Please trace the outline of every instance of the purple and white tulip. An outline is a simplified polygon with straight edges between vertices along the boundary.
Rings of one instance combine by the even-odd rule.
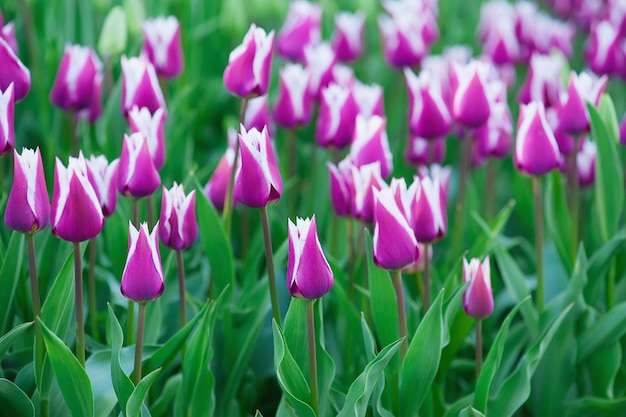
[[[315,136],[317,143],[324,148],[329,147],[340,149],[344,148],[352,142],[354,134],[355,128],[357,109],[357,105],[350,89],[334,84],[332,84],[326,88],[322,92],[319,115],[316,123]]]
[[[393,170],[393,162],[386,130],[386,119],[379,116],[374,116],[367,118],[359,115],[356,119],[356,124],[353,141],[350,151],[350,158],[354,164],[358,167],[375,162],[380,162],[381,176],[385,178],[390,175]]]
[[[161,210],[159,225],[159,232],[160,238],[164,245],[172,249],[177,250],[185,249],[192,245],[196,241],[198,234],[198,226],[196,215],[195,200],[196,202],[195,190],[192,190],[189,194],[185,194],[183,185],[175,182],[170,190],[163,187]]]
[[[448,108],[444,102],[439,83],[436,82],[428,71],[424,70],[417,77],[410,69],[406,68],[404,72],[409,94],[409,126],[412,134],[427,139],[434,139],[447,135],[450,129],[452,121]]]
[[[328,161],[327,165],[329,172],[329,184],[331,204],[336,215],[342,217],[350,216],[352,213],[352,202],[354,194],[354,189],[352,175],[352,162],[347,158],[338,163],[338,167]]]
[[[0,90],[0,156],[4,155],[11,151],[14,147],[15,134],[14,133],[14,104],[15,100],[14,91],[14,85],[10,83],[5,91]]]
[[[147,107],[142,108],[134,107],[128,114],[128,120],[132,133],[142,133],[146,138],[148,143],[148,147],[155,166],[157,170],[161,169],[165,162],[165,157],[166,153],[164,135],[164,128],[166,116],[165,111],[160,107],[152,114]]]
[[[352,213],[354,217],[366,223],[371,223],[374,219],[373,215],[374,205],[374,190],[379,190],[388,187],[381,175],[380,168],[380,162],[376,162],[358,167],[351,165],[352,177],[352,182],[354,189],[354,197],[352,201]]]
[[[142,30],[144,37],[143,51],[155,68],[157,75],[168,79],[176,77],[182,73],[184,66],[184,58],[183,56],[179,21],[173,16],[167,17],[159,17],[145,20],[142,24]]]
[[[518,122],[514,159],[515,166],[522,172],[530,175],[537,176],[543,175],[559,167],[561,162],[561,157],[556,139],[552,130],[548,124],[545,114],[544,105],[540,102],[532,102],[526,105],[522,105]]]
[[[144,134],[138,132],[130,135],[125,135],[119,164],[118,185],[119,192],[123,195],[138,198],[145,197],[153,194],[158,188],[161,183],[160,176],[150,153],[148,141]]]
[[[94,81],[97,75],[102,72],[102,64],[96,54],[90,47],[78,45],[66,45],[64,54],[60,64],[50,95],[51,102],[56,106],[67,111],[70,110],[81,110],[89,108],[92,103],[92,98],[94,94]]]
[[[338,61],[345,62],[349,62],[355,60],[362,54],[363,48],[363,43],[365,20],[365,15],[361,12],[352,13],[346,12],[340,12],[335,15],[334,21],[335,25],[335,31],[331,43],[336,55]]]
[[[105,218],[111,216],[115,210],[117,202],[117,190],[119,163],[119,158],[114,160],[109,163],[107,159],[104,155],[97,156],[91,155],[90,159],[85,160],[87,168],[87,176],[95,191],[101,206],[103,214]]]
[[[489,317],[492,313],[494,309],[494,302],[491,284],[490,268],[489,257],[487,256],[482,263],[476,258],[471,259],[469,264],[465,258],[463,261],[463,283],[470,282],[463,295],[463,307],[466,314],[471,317],[478,319],[483,319]]]
[[[141,108],[147,107],[151,114],[162,108],[166,111],[166,106],[165,101],[154,66],[144,58],[138,57],[127,58],[126,56],[122,56],[121,60],[122,74],[122,110],[125,116],[135,107]]]
[[[14,83],[14,93],[15,101],[19,101],[25,97],[30,89],[31,83],[30,71],[21,61],[14,50],[6,40],[0,37],[0,62],[2,62],[2,71],[0,71],[0,90],[6,91],[10,84]]]
[[[287,16],[284,24],[277,36],[277,51],[280,56],[295,61],[304,61],[305,55],[305,48],[309,45],[317,45],[321,40],[321,23],[322,9],[320,5],[303,0],[297,0],[290,2]]]
[[[453,64],[453,76],[456,80],[457,85],[453,92],[452,112],[454,119],[465,127],[476,128],[481,126],[486,123],[491,113],[491,108],[487,88],[489,69],[489,64],[474,60],[466,65],[461,65]]]
[[[310,72],[300,64],[288,64],[279,71],[279,91],[277,100],[274,107],[274,118],[279,125],[286,128],[293,128],[299,126],[303,126],[309,123],[312,113],[313,98],[309,89],[310,77]]]
[[[157,232],[158,228],[158,222],[154,227],[151,234],[146,222],[142,223],[138,230],[129,221],[129,231],[128,254],[126,264],[122,275],[121,284],[121,293],[127,298],[138,303],[146,303],[159,297],[163,293],[165,285],[163,275],[161,259],[159,249]]]
[[[417,241],[423,243],[429,243],[437,241],[445,236],[447,229],[446,200],[446,192],[439,177],[431,178],[427,176],[420,178],[416,178],[410,189],[409,193],[414,196],[411,206],[411,213],[412,227]]]

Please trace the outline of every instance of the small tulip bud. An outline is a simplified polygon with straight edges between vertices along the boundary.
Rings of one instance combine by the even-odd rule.
[[[115,210],[117,202],[117,186],[118,180],[119,158],[114,160],[110,164],[104,155],[97,156],[91,155],[90,159],[86,160],[87,172],[89,181],[92,185],[100,203],[104,217],[110,217]]]
[[[146,138],[148,143],[148,147],[155,166],[157,170],[162,168],[165,162],[165,156],[166,152],[164,136],[165,112],[162,108],[157,109],[152,115],[148,108],[141,108],[133,107],[128,116],[128,120],[132,133],[142,133]]]
[[[227,189],[230,178],[231,172],[235,157],[235,152],[233,148],[229,147],[219,162],[216,168],[204,189],[205,193],[216,209],[221,212],[224,207],[224,203],[226,196]],[[233,130],[229,130],[229,137],[232,133],[237,139],[237,133]],[[233,207],[237,204],[235,199],[233,202]],[[240,164],[238,160],[238,167]]]
[[[489,72],[489,68],[488,64],[478,61],[472,61],[464,66],[453,64],[453,74],[458,84],[453,92],[453,99],[452,112],[455,119],[465,127],[476,128],[487,122],[491,112],[490,102],[487,90],[487,77]]]
[[[125,50],[127,42],[127,27],[126,14],[123,8],[119,6],[114,6],[107,15],[103,24],[98,43],[98,52],[105,58],[120,54]]]
[[[143,50],[146,54],[150,62],[154,65],[157,75],[170,79],[176,77],[183,72],[184,62],[180,32],[180,25],[175,16],[168,16],[145,20],[142,24],[142,29],[145,39]]]
[[[446,192],[439,178],[422,177],[415,180],[409,192],[410,194],[414,195],[411,206],[411,215],[413,231],[418,242],[427,243],[436,241],[444,237],[447,231],[446,200]]]
[[[607,77],[596,78],[589,74],[584,72],[578,75],[572,71],[568,82],[567,93],[562,94],[559,109],[558,107],[559,129],[567,134],[574,135],[590,132],[590,121],[587,107],[587,103],[597,106],[601,95],[605,88],[608,81]]]
[[[293,128],[297,126],[304,126],[310,121],[312,113],[313,98],[309,89],[310,76],[310,72],[300,64],[288,64],[279,71],[279,91],[277,100],[274,109],[274,117],[276,121],[280,126],[288,128]]]
[[[21,61],[16,54],[16,53],[7,41],[0,36],[0,61],[2,64],[2,69],[0,72],[0,90],[5,91],[7,90],[10,84],[14,83],[14,95],[15,101],[19,101],[25,97],[30,88],[31,82],[30,71]]]
[[[321,20],[322,10],[321,5],[302,0],[297,0],[290,3],[288,13],[285,22],[283,26],[278,34],[277,45],[278,54],[282,57],[295,61],[304,61],[304,48],[309,45],[317,45],[321,40]]]
[[[142,223],[138,231],[129,221],[129,232],[128,255],[121,281],[121,293],[127,298],[138,303],[145,303],[160,297],[164,290],[164,281],[157,234],[158,224],[154,226],[152,233],[149,232],[147,223]]]
[[[169,190],[163,187],[159,233],[161,240],[165,246],[175,250],[185,249],[192,245],[196,241],[198,234],[198,225],[196,217],[195,200],[195,189],[186,195],[182,186],[174,182],[173,187]]]
[[[268,99],[267,95],[263,95],[248,100],[243,123],[246,129],[257,128],[260,132],[266,125],[271,136],[275,129],[269,107]]]
[[[161,182],[159,174],[154,164],[152,157],[150,153],[147,139],[145,135],[141,133],[133,133],[131,136],[125,135],[119,164],[118,189],[121,194],[138,198],[145,197],[153,194],[159,186]]]
[[[363,41],[365,21],[365,15],[361,12],[352,13],[346,12],[340,12],[335,15],[335,32],[332,39],[332,46],[338,60],[342,62],[347,62],[355,60],[362,54],[363,48]]]
[[[165,101],[154,66],[144,58],[133,57],[129,58],[123,55],[121,59],[122,75],[122,109],[125,116],[135,107],[141,108],[146,107],[152,114],[160,108],[166,109]]]
[[[532,102],[521,107],[520,116],[518,121],[518,125],[514,158],[514,162],[518,170],[524,173],[535,176],[543,175],[559,167],[561,158],[555,136],[546,119],[544,107],[542,103],[538,102]]]
[[[417,76],[408,68],[404,70],[409,96],[409,125],[412,134],[427,139],[439,138],[448,134],[452,122],[451,117],[442,95],[439,85],[433,78],[429,72],[424,70]]]
[[[327,165],[329,172],[329,178],[330,182],[329,186],[330,190],[331,204],[336,215],[343,217],[351,215],[352,211],[351,209],[354,192],[354,187],[352,183],[352,175],[351,168],[353,165],[349,159],[344,159],[336,166],[328,161]]]
[[[470,316],[477,319],[482,319],[486,318],[492,314],[494,306],[493,294],[491,284],[490,268],[489,257],[487,256],[481,265],[480,259],[474,258],[468,263],[466,259],[463,260],[463,282],[470,282],[469,286],[465,291],[463,295],[463,305],[465,313]]]
[[[102,72],[102,64],[93,50],[89,47],[77,45],[66,45],[64,54],[59,67],[52,89],[50,96],[51,102],[56,106],[65,110],[80,110],[88,108],[92,102],[94,80],[98,73]]]
[[[323,147],[333,147],[338,149],[342,149],[349,145],[353,139],[355,127],[357,110],[357,106],[349,88],[341,87],[335,84],[332,84],[323,90],[320,105],[320,110],[315,129],[315,137],[318,144]]]

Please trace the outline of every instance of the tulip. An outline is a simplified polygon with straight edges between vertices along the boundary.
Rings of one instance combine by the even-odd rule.
[[[589,187],[593,185],[595,181],[595,171],[597,148],[596,143],[585,139],[582,144],[582,149],[577,154],[577,162],[578,178],[580,187]]]
[[[262,130],[266,125],[268,128],[270,135],[275,131],[271,114],[270,112],[268,99],[267,95],[263,95],[248,100],[244,116],[243,123],[246,129],[257,128],[257,130]]]
[[[143,133],[133,133],[131,136],[125,135],[119,164],[118,189],[121,194],[138,198],[152,195],[160,185],[160,176],[155,166],[149,150],[148,140]]]
[[[180,32],[180,25],[177,19],[173,15],[168,17],[159,17],[145,20],[142,24],[142,31],[145,39],[143,50],[155,68],[157,75],[168,79],[176,77],[183,71],[184,63]]]
[[[386,119],[379,116],[373,116],[367,119],[359,115],[356,119],[356,126],[353,141],[350,152],[350,157],[354,164],[359,167],[376,161],[380,162],[381,176],[386,177],[393,171],[393,166],[392,155],[389,149],[388,137],[386,131]]]
[[[11,83],[4,92],[0,90],[0,156],[5,154],[12,150],[14,146],[14,85]]]
[[[158,108],[152,115],[148,108],[144,107],[140,109],[134,106],[128,115],[128,119],[132,133],[141,133],[146,137],[150,154],[157,170],[162,168],[165,162],[165,153],[166,155],[164,136],[164,128],[166,115],[164,109]]]
[[[235,200],[247,206],[255,208],[261,208],[280,199],[283,189],[283,182],[275,160],[274,153],[266,127],[260,132],[254,128],[247,131],[242,125],[239,137],[241,155],[240,166],[236,174],[234,193]]]
[[[454,119],[466,127],[475,128],[479,127],[487,122],[491,112],[491,108],[487,90],[487,78],[489,70],[488,64],[477,61],[472,61],[464,67],[453,63],[453,75],[456,79],[458,84],[453,91],[453,98],[452,111]]]
[[[279,71],[279,91],[277,100],[274,109],[274,117],[277,123],[282,126],[288,128],[292,128],[305,125],[310,121],[312,113],[312,103],[313,99],[309,88],[310,76],[310,72],[300,64],[288,64]]]
[[[515,30],[515,10],[512,4],[502,1],[491,1],[482,5],[480,13],[480,18],[478,31],[482,42],[484,54],[490,57],[491,61],[498,65],[514,63],[520,58],[520,45]]]
[[[2,38],[6,41],[16,54],[18,53],[18,45],[17,40],[15,34],[15,27],[12,21],[3,26],[1,21],[0,24],[1,31],[0,38]]]
[[[158,222],[150,233],[147,223],[142,223],[138,231],[129,221],[129,232],[128,255],[121,281],[121,293],[127,298],[138,303],[145,303],[153,300],[157,298],[163,293],[165,284],[164,283],[163,274],[158,242],[157,231],[159,227]]]
[[[50,204],[45,179],[42,160],[39,148],[35,150],[24,148],[21,155],[14,149],[14,181],[8,199],[4,218],[6,225],[11,229],[28,234],[34,233],[46,227],[50,222]]]
[[[584,53],[587,63],[592,71],[598,74],[611,74],[616,70],[619,64],[620,56],[620,43],[622,39],[619,35],[619,31],[608,21],[601,21],[593,26]]]
[[[196,217],[195,200],[195,189],[186,195],[184,192],[183,185],[178,185],[175,181],[173,187],[169,190],[163,187],[159,233],[161,240],[165,246],[175,250],[185,249],[192,245],[196,240],[198,235],[198,226]]]
[[[78,116],[87,118],[88,122],[92,124],[101,116],[103,112],[102,99],[102,91],[104,75],[103,73],[97,73],[94,79],[92,89],[92,95],[91,102],[88,108],[81,110]]]
[[[466,259],[463,260],[463,283],[470,282],[463,295],[463,307],[466,314],[477,319],[483,319],[488,317],[492,314],[494,307],[493,293],[491,286],[490,265],[488,255],[481,264],[480,259],[474,258],[468,263]]]
[[[472,135],[477,144],[476,148],[482,157],[487,157],[502,158],[509,154],[512,144],[512,118],[506,102],[492,103],[492,113],[487,123],[479,128],[474,130]]]
[[[365,223],[371,223],[374,218],[373,214],[374,206],[374,194],[373,190],[380,190],[388,186],[381,177],[380,166],[380,162],[375,162],[359,167],[351,166],[352,177],[352,181],[354,188],[354,197],[352,203],[352,213],[354,217]]]
[[[434,82],[433,78],[429,72],[424,70],[417,76],[407,67],[404,72],[409,93],[409,126],[412,134],[427,139],[432,139],[444,136],[449,132],[451,124],[451,116],[445,103],[438,83]]]
[[[418,242],[429,243],[439,240],[446,234],[447,229],[446,200],[446,193],[439,178],[424,177],[415,180],[409,192],[415,196],[411,205],[411,215],[413,231]]]
[[[449,166],[442,166],[438,164],[433,164],[429,166],[420,166],[418,169],[418,177],[421,179],[425,177],[430,177],[434,181],[438,181],[441,191],[441,203],[442,207],[446,207],[448,199],[449,191],[449,186],[452,173],[452,168]]]
[[[564,58],[559,54],[548,55],[533,54],[530,60],[530,65],[526,79],[520,88],[518,99],[521,103],[527,104],[533,101],[538,101],[543,103],[546,108],[557,105],[561,89],[561,73],[563,68],[566,63]]]
[[[309,45],[317,45],[321,40],[321,20],[322,10],[320,5],[301,0],[297,0],[290,3],[288,13],[285,22],[283,26],[278,34],[277,45],[278,54],[282,57],[296,61],[303,61],[305,56],[304,48]]]
[[[14,83],[14,96],[16,102],[24,98],[29,91],[31,83],[30,72],[28,68],[26,68],[8,42],[0,36],[0,62],[2,62],[2,69],[0,72],[0,90],[5,91],[7,90],[10,84]]]
[[[532,102],[521,107],[520,116],[518,121],[518,125],[515,149],[514,160],[517,169],[527,174],[535,176],[543,175],[559,167],[561,158],[555,136],[546,119],[544,107],[542,103],[538,102]]]
[[[352,89],[356,80],[355,74],[353,69],[349,66],[342,64],[337,64],[332,67],[331,73],[331,78],[328,84],[334,83],[338,85]]]
[[[411,135],[409,138],[409,142],[404,155],[406,161],[413,166],[428,165],[434,163],[442,163],[445,157],[446,149],[445,138],[441,138],[433,140],[427,140],[418,136]]]
[[[559,108],[558,107],[559,127],[563,132],[572,135],[577,135],[590,132],[590,121],[587,107],[587,103],[597,106],[601,95],[605,88],[608,80],[606,75],[598,79],[585,72],[578,75],[573,70],[570,74],[567,93],[562,95]]]
[[[92,102],[94,79],[98,73],[102,73],[102,64],[93,50],[89,47],[77,45],[66,45],[64,54],[59,67],[50,95],[51,102],[56,106],[67,111],[72,110],[80,110],[88,108]]]
[[[329,85],[333,77],[333,69],[336,63],[336,58],[331,46],[327,43],[321,43],[314,46],[310,45],[306,46],[304,50],[306,67],[308,68],[311,76],[309,84],[309,88],[312,95],[315,99],[320,99],[323,89]]]
[[[154,66],[144,58],[136,57],[128,58],[123,55],[121,59],[122,75],[122,109],[125,116],[135,107],[141,108],[146,107],[152,114],[160,108],[166,109],[165,101]]]
[[[340,12],[335,15],[334,21],[335,25],[335,31],[331,43],[334,51],[338,60],[343,62],[347,62],[355,60],[362,54],[363,46],[363,41],[365,21],[365,15],[361,12],[352,13],[346,12]]]
[[[335,84],[332,84],[322,91],[322,96],[320,104],[320,110],[315,129],[315,137],[318,144],[323,147],[334,147],[340,150],[350,144],[353,138],[355,127],[355,119],[357,111],[357,106],[351,92],[348,88],[341,87]]]
[[[98,235],[104,225],[104,215],[95,190],[89,181],[87,167],[82,153],[78,158],[70,157],[67,169],[58,158],[56,160],[52,201],[51,226],[53,235],[67,241],[79,242],[91,239]]]
[[[204,188],[205,193],[214,206],[219,212],[223,211],[228,183],[235,157],[235,150],[230,146],[220,160],[211,177]],[[231,132],[236,138],[237,134],[234,130],[229,130],[229,137]]]
[[[270,79],[273,49],[274,32],[272,31],[268,34],[262,29],[252,24],[243,39],[243,43],[235,48],[229,55],[229,61],[223,75],[223,82],[227,89],[233,94],[241,98],[249,98],[264,95],[267,91]]]
[[[374,115],[384,116],[384,104],[383,91],[381,86],[377,84],[366,85],[357,80],[352,87],[352,93],[358,108],[358,113],[366,117],[370,117]]]
[[[344,159],[336,166],[328,161],[327,166],[329,171],[330,191],[331,203],[334,211],[337,216],[344,217],[351,215],[352,211],[351,209],[354,192],[354,187],[352,183],[352,162],[348,159]]]
[[[105,217],[110,217],[115,210],[117,202],[117,186],[118,180],[119,158],[114,160],[110,164],[104,155],[97,156],[91,155],[90,159],[86,160],[87,173],[88,179],[94,189]]]
[[[418,65],[423,57],[427,55],[428,51],[428,47],[424,39],[425,21],[423,17],[407,11],[401,11],[390,16],[386,15],[382,15],[378,17],[378,26],[381,34],[384,56],[389,65],[397,68]]]

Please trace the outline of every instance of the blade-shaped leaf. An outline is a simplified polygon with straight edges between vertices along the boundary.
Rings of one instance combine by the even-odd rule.
[[[0,333],[4,330],[15,291],[22,268],[22,261],[24,250],[24,235],[21,233],[13,232],[9,241],[7,250],[2,262],[2,266],[0,269],[0,288],[4,289],[0,293]]]
[[[584,397],[575,400],[568,404],[567,405],[566,417],[587,417],[591,416],[614,417],[622,417],[626,408],[626,398],[611,399],[596,397]]]
[[[8,351],[15,340],[26,330],[33,325],[34,322],[26,322],[18,325],[5,334],[0,338],[0,361]]]
[[[127,375],[123,370],[120,362],[120,358],[123,342],[123,331],[110,304],[108,305],[109,319],[109,332],[111,339],[111,378],[118,402],[123,413],[126,417],[126,405],[135,387]]]
[[[7,416],[31,417],[35,417],[35,410],[33,404],[26,394],[16,385],[12,382],[4,378],[0,378],[0,414]]]
[[[626,332],[626,302],[622,302],[605,314],[601,316],[599,320],[593,325],[585,330],[579,337],[579,347],[577,361],[580,362],[584,360],[592,354],[598,349],[605,347],[619,340]]]
[[[544,210],[548,231],[550,236],[554,242],[560,257],[569,275],[573,268],[573,261],[571,247],[571,220],[566,198],[564,181],[560,172],[554,171],[548,178],[545,193],[546,197],[545,199]]]
[[[126,405],[126,416],[138,416],[141,414],[140,411],[144,400],[152,384],[160,373],[161,369],[162,368],[158,368],[141,379],[133,391]]]

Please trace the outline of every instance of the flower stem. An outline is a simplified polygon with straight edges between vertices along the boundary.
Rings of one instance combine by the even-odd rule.
[[[134,372],[133,379],[135,386],[139,383],[141,379],[142,357],[143,340],[145,323],[145,317],[146,303],[139,303],[139,307],[137,329],[137,341],[135,345]]]
[[[484,192],[484,208],[485,220],[491,221],[494,216],[496,205],[497,196],[496,189],[496,185],[497,165],[496,167],[497,160],[494,158],[489,158],[487,164],[486,175],[485,182],[486,180],[485,188],[488,192]]]
[[[572,179],[571,188],[571,215],[572,237],[571,247],[572,253],[572,259],[576,259],[579,241],[579,223],[580,209],[579,186],[579,180],[577,164],[577,157],[580,137],[575,135],[574,144],[572,170],[571,181]]]
[[[314,317],[314,304],[315,300],[307,300],[307,321],[308,343],[308,351],[310,375],[311,397],[312,407],[315,415],[318,416],[318,383],[317,370],[316,347],[315,322]]]
[[[224,228],[227,236],[230,236],[232,217],[233,195],[233,191],[238,157],[239,159],[240,145],[239,140],[236,140],[235,153],[233,164],[231,170],[224,203],[223,218]],[[243,98],[240,109],[239,120],[240,125],[243,124],[248,101],[248,98]],[[241,127],[237,126],[237,130]]]
[[[151,227],[155,224],[154,222],[154,218],[152,200],[152,195],[151,195],[145,198],[146,205],[147,219],[149,227]]]
[[[422,300],[423,304],[423,314],[425,315],[427,311],[427,309],[423,301],[424,301],[425,297],[425,292],[424,283],[421,271],[420,270],[416,270],[415,272],[415,276],[418,293],[418,297]]]
[[[404,339],[400,348],[400,357],[401,363],[404,358],[408,349],[408,345],[407,328],[405,307],[404,302],[404,295],[401,271],[399,270],[394,270],[391,274],[397,302],[399,332],[399,336]]]
[[[176,253],[177,257],[178,275],[179,301],[180,328],[184,327],[186,323],[186,305],[185,296],[186,298],[185,289],[185,276],[183,256],[182,250],[177,250]]]
[[[282,328],[278,296],[277,291],[275,274],[273,256],[273,252],[267,211],[266,207],[260,208],[266,258],[266,265],[268,274],[268,278],[273,316],[279,326]]]
[[[460,256],[462,250],[462,246],[464,234],[465,223],[464,208],[466,197],[467,179],[469,172],[469,166],[471,161],[472,141],[469,130],[465,138],[462,142],[461,159],[461,167],[459,185],[459,192],[457,197],[455,217],[456,224],[454,225],[453,240],[453,251],[452,253],[454,257]]]
[[[429,250],[430,244],[425,242],[424,247],[424,284],[423,305],[423,309],[425,315],[430,306],[431,282],[430,265]]]
[[[73,242],[74,254],[75,280],[75,297],[76,319],[76,356],[83,368],[85,367],[85,347],[84,324],[83,301],[82,267],[82,260],[79,242]]]
[[[78,118],[77,114],[75,110],[69,110],[68,114],[70,125],[70,134],[71,138],[72,156],[78,156],[79,152],[78,126]]]
[[[542,208],[541,185],[541,177],[533,177],[533,188],[535,203],[535,237],[537,284],[536,303],[539,314],[543,311],[544,303],[544,287],[543,264],[543,223]]]
[[[88,294],[91,335],[96,341],[100,340],[99,330],[98,326],[97,309],[96,289],[95,280],[95,264],[97,249],[97,237],[94,237],[90,242],[88,281]]]
[[[42,330],[37,318],[41,318],[41,305],[37,273],[35,249],[34,238],[34,234],[27,234],[27,242],[29,261],[29,273],[33,313],[35,321],[35,357],[36,363],[35,368],[37,372],[41,371],[43,364],[45,355]]]
[[[482,336],[482,320],[477,318],[476,323],[476,342],[475,350],[476,358],[475,362],[476,370],[476,378],[478,379],[482,368],[483,362]]]
[[[130,299],[128,300],[127,317],[127,331],[126,340],[129,346],[130,345],[134,344],[135,338],[135,303]],[[139,199],[133,199],[132,208],[132,221],[133,225],[138,226],[139,218]]]

